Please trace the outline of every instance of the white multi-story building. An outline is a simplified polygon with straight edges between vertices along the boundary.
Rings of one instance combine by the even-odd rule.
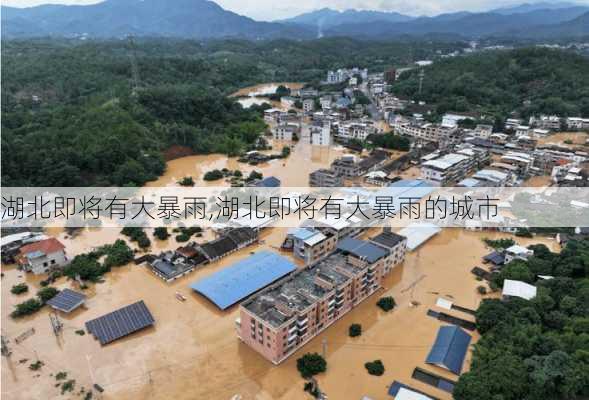
[[[297,124],[289,123],[283,123],[276,126],[273,130],[273,139],[279,140],[292,141],[295,134],[299,133],[299,128]]]
[[[589,118],[570,117],[566,119],[567,126],[569,130],[589,130]]]
[[[310,98],[308,99],[304,99],[302,103],[303,107],[303,112],[308,113],[309,113],[313,112],[315,103],[314,99]]]
[[[371,121],[367,120],[352,120],[339,123],[338,128],[338,138],[345,140],[355,139],[364,140],[371,134],[375,133],[376,129]]]
[[[466,176],[471,161],[471,157],[461,154],[452,153],[443,156],[437,159],[427,161],[422,164],[421,171],[422,178],[432,184],[438,186],[444,186],[449,184],[458,182]]]
[[[61,242],[54,238],[47,239],[28,244],[20,248],[19,252],[18,261],[25,271],[29,271],[35,274],[41,274],[49,272],[52,269],[64,266],[69,262],[65,252],[65,247]]]
[[[529,125],[534,127],[552,130],[560,130],[561,126],[561,120],[558,116],[554,115],[549,116],[545,115],[541,115],[538,117],[533,117],[535,116],[530,117],[529,121]]]
[[[314,125],[310,127],[310,139],[311,145],[325,146],[329,146],[331,142],[331,126],[329,122],[326,122],[321,125]]]

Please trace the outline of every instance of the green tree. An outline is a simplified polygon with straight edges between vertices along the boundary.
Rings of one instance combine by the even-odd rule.
[[[327,365],[326,361],[322,356],[317,353],[305,353],[301,358],[297,359],[297,368],[299,372],[303,378],[309,378],[315,375],[326,371]]]

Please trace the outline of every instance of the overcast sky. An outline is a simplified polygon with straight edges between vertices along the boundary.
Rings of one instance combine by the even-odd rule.
[[[482,11],[500,7],[525,3],[538,3],[547,0],[216,0],[216,2],[224,8],[259,20],[269,20],[285,18],[326,7],[339,10],[353,8],[358,9],[388,11],[396,11],[401,13],[415,16],[420,15],[434,15],[447,12],[462,11]],[[79,5],[97,3],[97,0],[1,0],[2,5],[25,7],[48,3],[75,4]],[[573,0],[572,2],[589,5],[589,0]]]

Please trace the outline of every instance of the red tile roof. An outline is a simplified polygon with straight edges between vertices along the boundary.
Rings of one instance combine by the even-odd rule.
[[[37,242],[26,245],[20,248],[20,254],[25,255],[37,251],[39,251],[45,254],[50,254],[65,249],[65,246],[61,242],[54,238],[51,238],[43,240]]]

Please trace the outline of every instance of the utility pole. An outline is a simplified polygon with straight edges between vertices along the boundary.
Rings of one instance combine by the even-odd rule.
[[[11,353],[11,351],[8,345],[8,342],[5,336],[3,335],[1,335],[1,355],[5,357],[10,357]]]
[[[136,57],[136,46],[132,35],[128,35],[127,38],[129,45],[130,50],[131,68],[133,84],[132,93],[133,96],[136,96],[139,88],[139,72]]]

